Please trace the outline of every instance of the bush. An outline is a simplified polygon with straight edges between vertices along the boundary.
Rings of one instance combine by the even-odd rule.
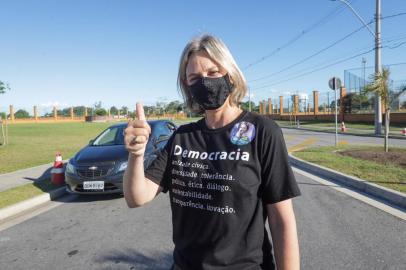
[[[22,109],[21,109],[17,111],[16,111],[14,115],[14,117],[18,119],[25,118],[29,118],[30,116],[28,112]]]
[[[103,108],[99,108],[95,110],[95,115],[99,116],[103,116],[107,115],[107,111]]]

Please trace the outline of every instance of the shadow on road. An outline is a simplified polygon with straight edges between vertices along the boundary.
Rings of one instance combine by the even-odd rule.
[[[110,250],[101,255],[97,258],[95,260],[96,263],[100,264],[101,268],[106,267],[106,269],[111,269],[112,265],[116,265],[118,270],[120,264],[124,264],[132,266],[128,269],[141,270],[168,270],[171,268],[173,261],[172,252],[165,253],[153,252],[148,252],[148,254],[144,254],[134,249],[127,249],[121,250]]]
[[[26,177],[22,177],[25,179],[30,180],[36,182],[36,181],[40,181],[48,179],[52,178],[51,177],[51,171],[53,167],[51,166],[45,170],[38,178]]]
[[[55,201],[66,203],[84,203],[102,201],[107,201],[112,200],[123,199],[124,198],[122,194],[102,194],[98,195],[84,194],[68,194],[66,195],[52,200]]]

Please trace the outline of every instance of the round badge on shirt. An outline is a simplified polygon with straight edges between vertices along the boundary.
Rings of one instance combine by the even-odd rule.
[[[236,123],[232,129],[231,131],[230,138],[231,143],[235,144],[236,145],[245,145],[249,143],[254,139],[255,135],[255,127],[252,123],[244,121],[241,122],[237,123]]]

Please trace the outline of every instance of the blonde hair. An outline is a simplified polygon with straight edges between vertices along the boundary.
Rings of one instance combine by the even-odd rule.
[[[204,35],[190,41],[186,46],[183,51],[180,59],[180,63],[178,72],[177,85],[183,97],[188,108],[193,111],[198,112],[203,112],[203,110],[193,99],[187,83],[186,73],[186,69],[190,56],[194,53],[201,52],[205,52],[214,62],[222,67],[226,71],[229,78],[233,85],[233,90],[230,95],[230,105],[238,106],[238,105],[245,96],[247,91],[247,86],[246,81],[241,71],[238,67],[230,52],[224,43],[218,38],[211,35]]]

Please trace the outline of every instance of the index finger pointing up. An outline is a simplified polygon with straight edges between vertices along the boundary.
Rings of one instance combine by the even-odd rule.
[[[138,102],[136,104],[136,108],[137,118],[138,120],[142,120],[144,121],[146,120],[144,110],[142,103]]]

